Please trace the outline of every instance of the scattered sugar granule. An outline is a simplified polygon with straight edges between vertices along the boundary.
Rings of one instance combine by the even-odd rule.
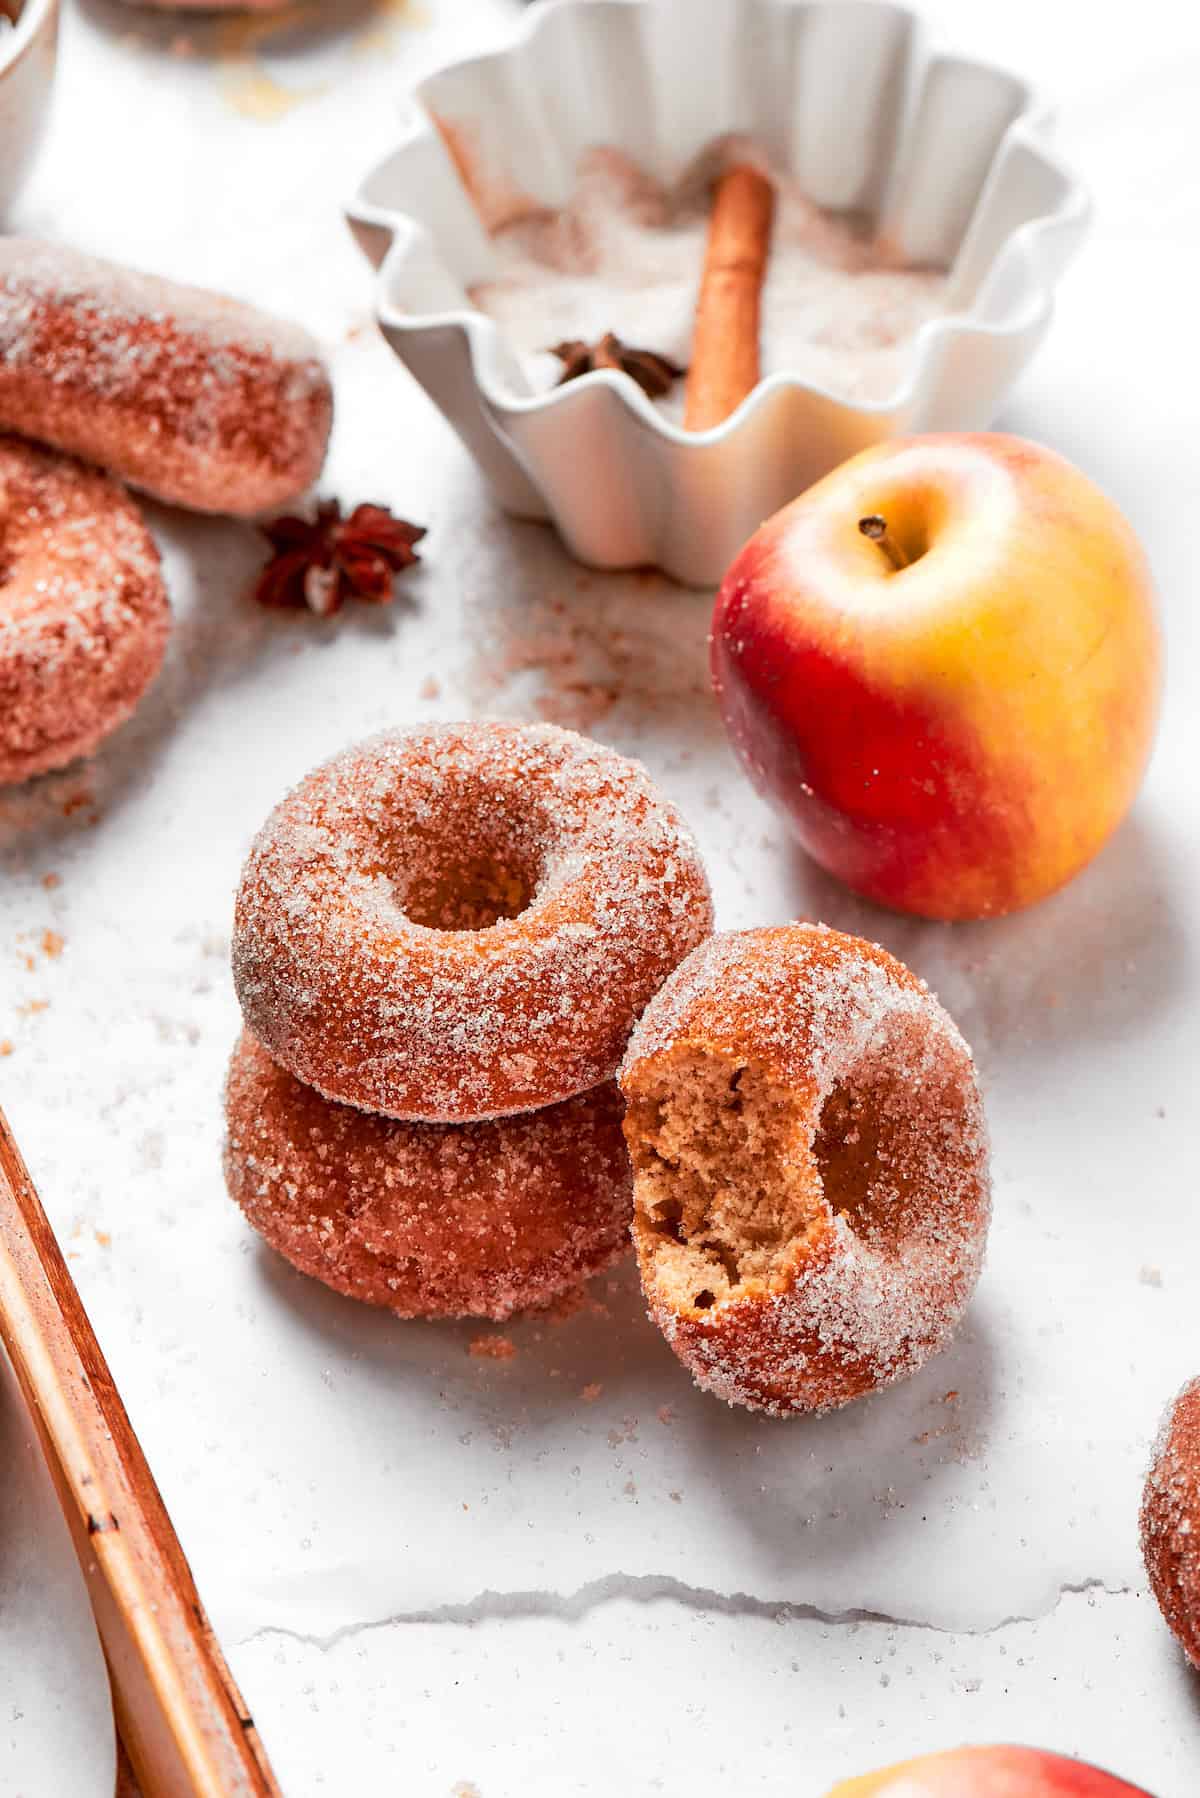
[[[1154,1288],[1162,1288],[1163,1282],[1161,1270],[1154,1266],[1144,1265],[1140,1268],[1138,1275],[1139,1283]]]

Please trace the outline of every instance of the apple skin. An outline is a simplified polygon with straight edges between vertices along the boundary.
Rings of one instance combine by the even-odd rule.
[[[943,434],[894,440],[854,456],[766,523],[735,558],[716,599],[711,644],[712,679],[726,727],[751,780],[786,816],[810,856],[853,890],[894,909],[942,920],[998,915],[1032,904],[1061,886],[1091,860],[1124,817],[1137,792],[1153,740],[1159,708],[1162,654],[1152,580],[1137,538],[1119,511],[1078,469],[1048,449],[1001,434]],[[886,519],[890,538],[912,559],[900,570],[857,526],[869,514]]]
[[[1152,1798],[1149,1793],[1097,1768],[1048,1752],[1008,1745],[965,1747],[914,1759],[871,1774],[840,1782],[827,1794],[827,1798]]]

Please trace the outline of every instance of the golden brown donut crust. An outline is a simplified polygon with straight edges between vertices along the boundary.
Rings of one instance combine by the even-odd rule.
[[[319,349],[305,331],[224,296],[129,270],[70,249],[30,239],[0,237],[0,426],[85,458],[160,499],[201,511],[246,516],[281,506],[303,493],[320,473],[332,420],[332,389]]]
[[[0,435],[0,783],[19,782],[88,754],[130,715],[160,667],[171,627],[157,549],[132,499],[108,477],[73,460]]]
[[[277,1066],[247,1031],[233,1054],[226,1090],[226,1179],[231,1194],[255,1229],[296,1267],[340,1292],[405,1316],[474,1316],[500,1319],[558,1297],[612,1262],[628,1248],[632,1179],[621,1130],[623,1106],[614,1082],[541,1112],[467,1126],[400,1123],[327,1101]]]
[[[555,726],[485,722],[421,727],[382,734],[319,767],[278,806],[255,841],[238,890],[233,947],[235,982],[246,1022],[279,1063],[327,1097],[389,1115],[424,1121],[466,1122],[550,1105],[611,1079],[636,1018],[668,973],[712,928],[708,884],[690,833],[639,766],[606,748]]]
[[[1200,1378],[1191,1380],[1173,1400],[1160,1427],[1144,1489],[1140,1518],[1141,1547],[1151,1586],[1164,1618],[1192,1665],[1200,1670]]]
[[[733,1402],[777,1414],[831,1409],[912,1372],[947,1342],[966,1307],[980,1270],[990,1211],[986,1125],[972,1057],[956,1028],[923,983],[881,948],[818,926],[791,925],[717,935],[692,954],[650,1004],[632,1039],[619,1078],[627,1103],[626,1132],[635,1169],[635,1245],[651,1315],[700,1384]]]

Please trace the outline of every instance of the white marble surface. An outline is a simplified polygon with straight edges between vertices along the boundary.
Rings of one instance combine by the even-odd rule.
[[[1087,25],[1031,0],[947,7],[958,43],[1017,65],[1062,97],[1062,139],[1097,192],[1096,234],[1065,286],[1056,331],[1002,423],[1063,448],[1116,494],[1150,547],[1167,613],[1172,665],[1164,736],[1135,818],[1074,888],[1024,918],[961,930],[905,923],[850,900],[805,865],[738,777],[705,692],[706,601],[654,579],[582,576],[543,530],[498,516],[452,435],[372,334],[367,273],[339,219],[339,200],[388,141],[396,97],[432,58],[488,39],[516,9],[502,0],[419,0],[384,12],[331,7],[315,40],[301,21],[208,24],[82,0],[68,19],[58,118],[20,224],[291,310],[325,338],[335,362],[340,415],[325,490],[389,503],[431,527],[424,565],[392,612],[353,611],[330,623],[261,614],[244,597],[261,550],[250,529],[153,511],[179,620],[167,672],[135,720],[93,764],[0,798],[1,1092],[288,1797],[401,1790],[421,1798],[697,1790],[817,1796],[833,1778],[918,1749],[996,1737],[1051,1745],[1109,1763],[1164,1798],[1189,1798],[1200,1766],[1200,1705],[1144,1589],[1134,1519],[1147,1442],[1167,1394],[1200,1363],[1194,1040],[1200,950],[1195,427],[1200,21],[1162,0]],[[627,1274],[603,1284],[574,1319],[514,1325],[511,1361],[471,1357],[472,1327],[403,1325],[335,1299],[262,1252],[222,1193],[219,1084],[237,1021],[227,965],[231,899],[248,838],[284,787],[324,754],[387,721],[480,713],[557,718],[643,757],[698,829],[726,926],[810,913],[878,937],[930,977],[980,1053],[996,1144],[997,1213],[988,1268],[960,1342],[910,1385],[828,1420],[782,1424],[733,1413],[695,1392],[646,1321]]]

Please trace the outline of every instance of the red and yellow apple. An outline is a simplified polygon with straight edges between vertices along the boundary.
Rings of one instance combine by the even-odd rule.
[[[1133,803],[1152,744],[1160,697],[1161,649],[1152,582],[1138,539],[1116,506],[1074,466],[1046,448],[998,433],[897,439],[851,458],[766,523],[735,558],[718,595],[713,620],[712,671],[718,702],[735,748],[757,788],[780,808],[815,861],[855,890],[894,909],[944,919],[997,915],[1031,904],[1065,883],[1096,855]]]
[[[1147,1792],[1097,1768],[1053,1753],[1015,1746],[975,1746],[925,1756],[836,1784],[826,1798],[1151,1798]]]

